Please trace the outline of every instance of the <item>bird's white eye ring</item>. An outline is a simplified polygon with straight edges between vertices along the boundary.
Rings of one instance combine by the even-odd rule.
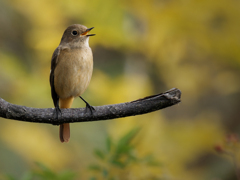
[[[74,31],[73,29],[72,34],[74,36],[78,35],[78,33],[75,29]]]

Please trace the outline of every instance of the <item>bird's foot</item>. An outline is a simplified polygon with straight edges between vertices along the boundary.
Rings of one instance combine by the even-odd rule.
[[[87,110],[89,109],[91,113],[92,116],[93,114],[93,110],[94,110],[96,109],[92,106],[80,96],[79,96],[85,103],[86,105],[85,112],[89,111]]]
[[[88,109],[89,109],[91,113],[92,116],[93,114],[93,110],[95,110],[95,108],[88,103],[86,103],[85,113],[86,111],[87,113]]]
[[[54,118],[54,119],[58,119],[59,115],[62,114],[61,109],[59,107],[55,107],[53,114]]]

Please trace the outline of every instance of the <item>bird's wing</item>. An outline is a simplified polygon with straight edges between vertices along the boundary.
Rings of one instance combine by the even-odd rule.
[[[54,52],[52,56],[51,63],[50,79],[51,93],[53,101],[55,107],[59,107],[58,102],[59,102],[59,98],[55,90],[54,83],[54,71],[58,62],[58,58],[61,51],[61,47],[59,46]]]

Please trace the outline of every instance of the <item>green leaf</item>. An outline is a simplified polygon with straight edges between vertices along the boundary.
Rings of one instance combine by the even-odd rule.
[[[113,160],[111,163],[116,166],[122,168],[123,168],[127,165],[126,164],[117,160]]]
[[[103,160],[105,159],[105,155],[104,152],[98,149],[95,149],[94,154],[99,158]]]
[[[22,176],[21,180],[32,180],[33,178],[33,173],[31,172],[26,172],[28,173],[24,173],[23,178]]]
[[[110,136],[108,134],[106,141],[107,152],[109,153],[111,151],[113,144]]]
[[[148,155],[144,157],[141,161],[146,163],[147,165],[152,166],[162,166],[162,164],[158,161],[156,159],[155,160],[153,155],[152,155]]]
[[[59,180],[73,180],[76,176],[76,174],[74,172],[67,170],[65,171],[64,171],[59,174],[57,175],[59,176],[57,176]]]
[[[103,177],[107,177],[109,173],[108,174],[108,170],[104,169],[103,168],[102,175],[103,173]]]
[[[90,170],[97,171],[101,171],[102,169],[103,168],[99,165],[97,164],[93,164],[88,167],[89,169]]]
[[[41,163],[38,162],[36,163],[40,170],[39,171],[35,171],[31,173],[33,174],[35,178],[37,178],[41,180],[73,180],[76,176],[76,174],[68,170],[58,173],[55,172],[50,169]]]
[[[39,162],[36,162],[36,164],[40,169],[40,171],[35,171],[34,174],[40,177],[50,178],[54,178],[56,177],[56,173],[53,172],[53,171],[43,164]]]
[[[6,180],[16,180],[16,178],[15,178],[11,175],[10,174],[6,174],[6,176],[5,174]]]
[[[130,131],[125,135],[121,138],[117,144],[117,148],[116,149],[117,154],[125,153],[132,149],[132,146],[130,146],[130,143],[132,139],[136,136],[140,129],[140,127],[136,127],[138,128],[135,128]]]

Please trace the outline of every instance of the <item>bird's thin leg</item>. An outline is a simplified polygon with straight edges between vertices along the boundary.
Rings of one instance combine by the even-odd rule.
[[[93,110],[94,110],[96,109],[92,106],[80,96],[79,97],[85,102],[86,106],[86,112],[88,108],[89,109],[91,113],[92,114],[93,114]]]

